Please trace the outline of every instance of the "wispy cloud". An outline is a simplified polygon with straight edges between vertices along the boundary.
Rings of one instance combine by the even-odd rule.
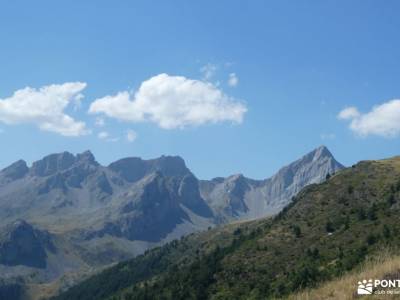
[[[98,133],[97,136],[100,140],[103,140],[107,142],[115,142],[119,141],[119,138],[117,137],[111,137],[109,133],[110,132],[104,131],[102,131]]]
[[[69,115],[64,112],[64,111],[70,103],[80,102],[83,97],[81,93],[86,86],[86,83],[78,82],[68,82],[70,83],[48,85],[37,89],[29,87],[15,91],[11,97],[0,99],[0,121],[8,125],[17,124],[34,124],[42,130],[53,132],[66,136],[79,136],[87,134],[91,132],[86,128],[86,124],[81,121],[77,121]]]
[[[214,76],[218,68],[217,65],[209,63],[200,68],[200,71],[203,75],[203,80],[208,81]]]
[[[350,122],[349,128],[358,135],[364,137],[369,135],[373,135],[385,137],[397,137],[400,133],[400,100],[395,99],[373,107],[369,113],[362,113],[355,107],[348,107],[342,110],[338,115],[338,119],[351,121]]]
[[[130,129],[126,131],[126,140],[129,142],[134,142],[137,138],[137,133],[133,130]]]
[[[349,120],[358,118],[361,115],[356,107],[348,107],[339,112],[338,117],[341,120]]]
[[[99,132],[97,136],[98,136],[99,139],[107,139],[109,137],[109,133],[105,131],[101,131],[103,132]]]
[[[130,122],[152,122],[156,124],[161,128],[166,129],[184,128],[188,126],[197,126],[209,123],[216,123],[226,121],[230,121],[236,123],[241,123],[247,110],[246,106],[238,100],[228,96],[214,85],[210,83],[198,80],[189,79],[182,76],[171,76],[167,74],[160,74],[143,82],[136,93],[131,93],[127,91],[122,91],[115,95],[106,96],[96,100],[90,106],[89,113],[93,114],[97,114],[101,113],[109,117]]]
[[[104,118],[98,117],[97,117],[95,121],[95,125],[98,127],[103,127],[105,126],[105,122]]]
[[[228,81],[228,85],[232,87],[236,87],[238,85],[239,81],[239,79],[237,75],[235,74],[237,73],[230,73],[229,76]]]

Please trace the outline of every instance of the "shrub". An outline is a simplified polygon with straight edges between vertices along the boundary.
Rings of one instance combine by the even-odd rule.
[[[348,193],[348,194],[352,194],[354,190],[354,187],[350,185],[349,185],[347,189]]]
[[[368,219],[372,221],[376,220],[377,219],[376,210],[377,212],[377,207],[374,203],[368,211]]]
[[[297,238],[301,236],[301,229],[298,225],[294,225],[292,228],[293,232]]]
[[[357,212],[358,220],[361,220],[359,221],[366,219],[366,214],[364,209],[363,208],[359,208]]]
[[[392,206],[395,202],[395,197],[393,193],[389,195],[387,199],[387,202],[389,206]]]
[[[391,234],[391,231],[389,227],[385,224],[383,228],[383,235],[386,239],[390,238]]]
[[[325,226],[326,231],[329,233],[331,233],[335,231],[335,229],[332,222],[330,221],[328,221]]]
[[[368,235],[366,240],[368,245],[372,245],[376,243],[378,238],[373,234],[370,234]]]
[[[233,234],[236,236],[241,235],[242,231],[241,228],[238,228],[234,230]]]

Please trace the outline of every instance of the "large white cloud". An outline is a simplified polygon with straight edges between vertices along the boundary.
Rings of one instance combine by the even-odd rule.
[[[167,74],[160,74],[143,82],[136,93],[133,94],[126,91],[121,92],[111,96],[107,96],[96,100],[90,105],[89,113],[102,113],[110,117],[125,121],[134,122],[153,122],[164,129],[183,128],[189,126],[195,126],[210,123],[215,123],[225,121],[230,121],[236,123],[241,123],[247,110],[246,106],[238,101],[226,95],[222,91],[212,84],[204,81],[190,79],[180,76],[171,76]]]
[[[357,134],[361,136],[376,135],[386,137],[395,137],[400,135],[400,100],[395,99],[374,107],[373,107],[371,111],[367,113],[360,113],[356,107],[347,107],[338,114],[338,118],[344,120],[350,120],[350,129]]]
[[[49,85],[37,89],[28,87],[15,91],[13,95],[8,98],[0,99],[0,121],[6,124],[20,124],[27,123],[36,125],[42,130],[54,132],[66,136],[79,136],[89,133],[84,122],[74,120],[71,116],[67,115],[64,111],[69,104],[78,102],[83,98],[81,91],[86,87],[86,83],[76,82]]]

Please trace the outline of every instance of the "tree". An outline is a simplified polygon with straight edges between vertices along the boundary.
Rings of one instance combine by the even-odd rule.
[[[377,212],[377,207],[375,203],[374,203],[368,211],[368,219],[372,221],[376,220],[377,219],[376,210]]]
[[[348,193],[351,194],[353,193],[354,189],[355,188],[351,185],[349,185],[347,189]]]
[[[383,228],[383,235],[386,239],[390,238],[391,234],[390,228],[385,224]]]
[[[293,228],[292,227],[294,233],[297,238],[301,236],[301,229],[298,225],[294,225]]]
[[[368,245],[372,245],[376,243],[377,239],[377,237],[375,235],[371,234],[370,233],[367,237],[367,241]]]
[[[361,220],[359,221],[366,219],[366,214],[364,208],[360,207],[362,208],[359,208],[357,212],[358,220]]]
[[[241,228],[239,228],[235,229],[236,230],[232,233],[236,236],[241,235],[242,231]]]
[[[332,222],[330,221],[327,222],[325,227],[327,232],[330,233],[334,232],[335,230]]]
[[[346,216],[344,224],[345,228],[345,230],[349,229],[350,225],[350,220],[349,216]]]
[[[387,202],[389,206],[392,206],[395,202],[395,197],[393,193],[389,195],[387,199]]]

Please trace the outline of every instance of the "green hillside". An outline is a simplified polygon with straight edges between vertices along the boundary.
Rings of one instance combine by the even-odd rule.
[[[331,177],[323,184],[309,186],[300,193],[288,207],[273,219],[234,225],[185,238],[181,241],[171,243],[164,247],[153,250],[128,262],[120,264],[90,279],[62,294],[56,299],[259,299],[283,297],[306,288],[312,288],[323,282],[338,277],[360,265],[367,256],[374,255],[383,248],[396,249],[400,244],[400,225],[399,220],[400,198],[400,157],[392,159],[362,162]]]

